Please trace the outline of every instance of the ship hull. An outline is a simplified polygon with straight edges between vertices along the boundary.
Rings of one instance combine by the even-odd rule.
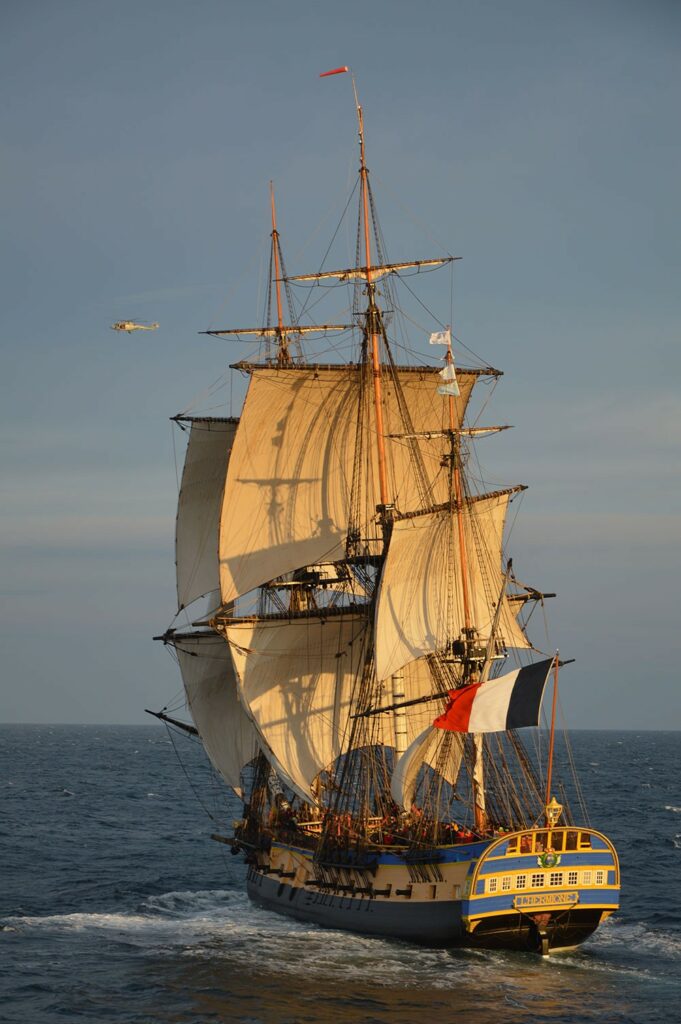
[[[255,871],[250,871],[246,889],[252,901],[268,909],[300,921],[310,922],[321,926],[437,946],[455,944],[460,941],[462,934],[460,901],[440,901],[436,904],[392,904],[370,898],[360,898],[326,893],[278,882]]]
[[[552,849],[546,850],[547,832],[538,829],[463,846],[432,849],[428,857],[414,861],[407,852],[378,850],[369,858],[346,857],[332,862],[317,862],[310,850],[280,842],[248,868],[247,893],[256,904],[289,917],[323,926],[429,945],[512,950],[544,954],[568,950],[584,942],[619,905],[619,866],[614,848],[607,838],[593,830],[555,829],[551,835]]]
[[[247,892],[252,901],[263,908],[297,920],[327,927],[439,947],[461,947],[543,953],[555,953],[575,948],[592,935],[600,923],[603,911],[597,910],[584,910],[554,914],[547,922],[540,924],[517,913],[502,915],[481,925],[471,935],[462,923],[462,901],[442,900],[428,904],[390,904],[369,898],[362,899],[320,892],[279,882],[252,870],[247,881]]]

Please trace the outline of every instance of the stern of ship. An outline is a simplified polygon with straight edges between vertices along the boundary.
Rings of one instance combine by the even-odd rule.
[[[482,948],[532,950],[545,954],[574,948],[590,936],[602,921],[619,908],[620,863],[613,845],[603,834],[587,828],[562,827],[550,829],[533,829],[507,834],[493,842],[470,868],[464,891],[462,918],[465,945]]]

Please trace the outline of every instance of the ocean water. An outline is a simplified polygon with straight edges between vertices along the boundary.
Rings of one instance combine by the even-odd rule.
[[[252,906],[244,894],[244,864],[208,836],[239,814],[239,805],[216,783],[196,743],[168,734],[162,725],[130,727],[56,726],[5,726],[0,729],[0,1022],[124,1024],[227,1022],[250,1024],[324,1024],[335,1021],[410,1024],[428,1021],[502,1022],[671,1022],[681,1019],[681,733],[585,732],[572,735],[592,824],[609,834],[619,849],[623,877],[622,908],[579,951],[546,959],[510,953],[439,950],[327,930],[287,920]]]

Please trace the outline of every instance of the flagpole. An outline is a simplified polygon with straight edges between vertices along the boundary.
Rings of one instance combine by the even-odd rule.
[[[556,711],[558,687],[559,661],[559,652],[556,651],[554,666],[554,680],[549,749],[545,798],[545,814],[546,828],[550,827],[551,823],[548,807],[551,797],[552,771],[553,767]]]

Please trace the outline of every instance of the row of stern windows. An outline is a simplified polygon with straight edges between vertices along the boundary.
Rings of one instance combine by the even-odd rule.
[[[606,872],[602,870],[592,871],[588,870],[578,871],[563,871],[537,872],[528,874],[508,875],[487,878],[486,884],[486,893],[492,894],[514,890],[523,890],[529,888],[545,888],[569,886],[603,886],[606,882]]]
[[[540,853],[549,849],[558,853],[574,851],[588,850],[592,849],[592,837],[590,833],[569,829],[557,829],[550,833],[544,832],[528,832],[510,838],[506,851],[506,856],[529,853]]]

